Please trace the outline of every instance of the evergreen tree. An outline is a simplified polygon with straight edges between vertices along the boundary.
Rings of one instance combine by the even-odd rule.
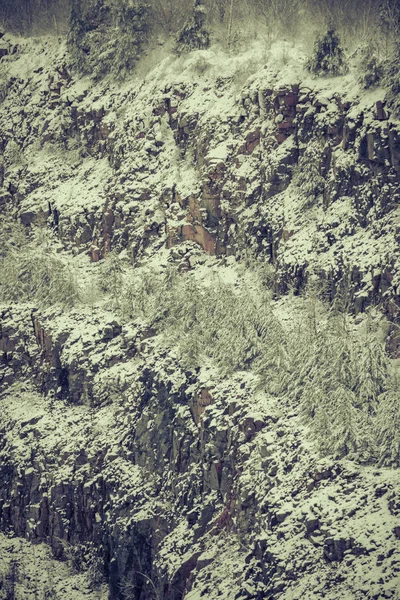
[[[292,357],[289,346],[289,341],[285,331],[279,322],[273,315],[270,309],[260,322],[261,327],[256,324],[261,345],[261,349],[259,357],[254,364],[256,372],[260,374],[260,382],[262,386],[268,393],[273,395],[280,394],[287,390],[291,377],[291,361]]]
[[[113,7],[113,20],[116,31],[116,43],[110,44],[111,63],[110,72],[118,79],[124,79],[128,73],[132,71],[135,64],[142,54],[144,45],[148,38],[148,34],[150,30],[150,17],[151,13],[149,4],[141,0],[115,0]]]
[[[388,359],[383,342],[379,340],[377,332],[373,329],[369,329],[361,341],[361,345],[358,352],[358,369],[356,391],[358,398],[358,404],[365,411],[370,414],[375,414],[377,406],[378,396],[384,392],[387,379]]]
[[[177,54],[199,49],[207,49],[210,44],[210,35],[208,30],[205,25],[206,21],[206,15],[203,0],[195,0],[193,12],[189,19],[181,30],[177,36],[176,50]]]
[[[82,4],[82,0],[70,0],[69,25],[69,32],[67,40],[69,50],[73,65],[80,71],[85,72],[87,68],[87,60],[84,42],[87,29],[83,15]]]
[[[385,66],[385,73],[382,82],[387,91],[385,98],[388,106],[396,115],[400,115],[400,41],[394,42],[390,57]]]
[[[353,392],[343,385],[339,385],[330,395],[330,403],[331,427],[326,438],[326,448],[328,452],[338,456],[344,456],[356,451],[358,446],[357,442],[358,432],[358,420],[357,411],[355,408],[355,396]]]
[[[68,44],[73,66],[83,73],[90,73],[96,80],[110,73],[117,79],[124,79],[132,70],[135,64],[142,54],[144,46],[147,41],[151,22],[149,5],[142,0],[107,0],[103,2],[99,0],[89,3],[84,0],[70,0],[70,11]]]
[[[317,38],[315,42],[313,54],[306,63],[306,68],[312,73],[317,76],[336,76],[344,74],[348,69],[343,49],[342,48],[340,38],[333,26],[330,26],[326,34]]]
[[[382,63],[379,59],[376,44],[370,43],[362,47],[359,53],[359,63],[358,67],[359,71],[359,82],[365,90],[378,85],[381,81],[384,73],[384,68]]]
[[[365,463],[376,462],[378,455],[378,451],[375,422],[375,415],[373,416],[362,410],[357,410],[357,456],[359,461]]]
[[[319,419],[326,414],[326,408],[325,404],[326,394],[324,387],[321,383],[318,371],[314,370],[310,374],[308,379],[305,384],[301,398],[301,402],[300,407],[302,416],[307,424],[317,425],[319,430]]]
[[[332,428],[331,415],[329,415],[325,402],[316,405],[312,427],[310,429],[310,439],[314,441],[319,452],[323,455],[327,455],[332,453],[332,446],[330,442],[330,435]]]
[[[4,591],[5,595],[3,597],[7,600],[16,600],[17,585],[19,578],[19,564],[17,560],[13,559],[10,564],[8,572],[5,579],[5,587]]]
[[[379,448],[379,461],[383,465],[400,467],[400,376],[397,372],[392,377],[388,390],[379,397],[379,403],[376,421],[378,446]]]
[[[357,408],[357,397],[355,391],[357,379],[357,363],[352,336],[350,334],[345,316],[337,315],[329,319],[325,327],[320,331],[314,333],[316,337],[313,344],[309,347],[309,357],[302,369],[300,377],[305,378],[300,400],[300,410],[305,423],[310,427],[311,436],[316,442],[321,452],[325,454],[334,454],[340,456],[355,452],[358,448],[359,426],[359,412]]]

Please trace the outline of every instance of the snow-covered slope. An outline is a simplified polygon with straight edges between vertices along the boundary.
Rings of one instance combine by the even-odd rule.
[[[280,43],[267,54],[256,44],[243,54],[229,58],[218,48],[163,60],[145,76],[117,87],[110,82],[94,85],[87,79],[77,79],[68,71],[65,47],[50,39],[45,42],[20,42],[20,53],[3,58],[2,146],[4,153],[3,200],[17,206],[24,224],[30,224],[38,214],[51,219],[61,238],[68,246],[89,251],[96,260],[112,248],[125,249],[136,260],[148,245],[173,245],[183,240],[193,240],[211,254],[239,254],[250,248],[274,263],[278,288],[284,290],[290,282],[299,287],[314,272],[329,280],[334,295],[336,287],[345,284],[358,310],[377,300],[397,304],[397,258],[399,143],[398,123],[385,109],[382,90],[366,93],[359,89],[353,75],[312,81],[303,69],[301,53]]]
[[[43,574],[53,567],[37,542],[47,542],[56,557],[82,567],[85,578],[57,569],[58,598],[103,597],[99,581],[107,581],[111,598],[155,599],[328,599],[398,598],[400,593],[400,471],[378,465],[379,449],[343,455],[326,430],[327,454],[322,459],[312,424],[305,422],[298,390],[313,377],[297,364],[308,353],[295,332],[314,327],[321,336],[330,313],[317,302],[293,297],[309,281],[325,281],[324,295],[359,313],[374,303],[392,322],[376,327],[394,355],[397,351],[398,277],[399,124],[383,105],[383,92],[361,93],[353,76],[312,81],[303,69],[301,52],[282,42],[267,53],[257,42],[239,56],[228,56],[218,47],[180,57],[166,56],[150,69],[151,57],[144,59],[139,75],[121,86],[79,78],[68,69],[64,42],[54,39],[10,40],[10,54],[1,59],[0,147],[2,152],[0,208],[11,240],[3,232],[2,295],[0,342],[1,353],[0,523],[3,530],[29,540],[25,544],[0,538],[0,553],[18,546],[18,556],[35,555]],[[348,318],[356,349],[369,321]],[[12,582],[12,561],[6,560],[1,591]],[[271,353],[258,348],[258,338],[271,344]],[[302,374],[296,385],[286,379],[297,370]],[[13,229],[9,219],[22,222],[24,229]],[[246,335],[255,329],[257,334],[246,347]],[[82,591],[88,580],[93,592]]]

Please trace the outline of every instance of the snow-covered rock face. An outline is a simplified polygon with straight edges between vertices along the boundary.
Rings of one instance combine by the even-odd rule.
[[[396,598],[400,571],[400,473],[396,470],[357,465],[349,460],[320,459],[300,417],[298,407],[290,398],[260,391],[258,377],[249,370],[223,376],[206,361],[196,370],[179,363],[179,355],[150,324],[127,320],[109,307],[93,301],[69,310],[23,305],[2,306],[0,327],[0,527],[32,542],[47,542],[57,557],[82,561],[94,587],[100,576],[106,577],[112,599],[212,599]],[[391,316],[396,317],[399,268],[397,261],[397,211],[400,150],[398,123],[387,113],[380,92],[359,98],[350,79],[309,81],[300,66],[255,69],[248,56],[229,58],[210,50],[179,58],[167,58],[142,81],[137,79],[121,87],[79,79],[66,67],[65,47],[50,40],[4,42],[1,89],[0,144],[2,152],[0,210],[11,209],[27,229],[37,220],[46,221],[69,251],[88,254],[95,270],[114,248],[132,261],[159,261],[171,257],[201,280],[205,272],[224,271],[216,257],[227,257],[225,276],[234,278],[234,256],[241,257],[250,250],[272,263],[276,293],[302,287],[310,275],[326,278],[331,298],[339,291],[357,312],[377,300]],[[56,588],[60,598],[81,597],[69,587]],[[0,537],[0,550],[11,545]]]
[[[100,571],[107,577],[112,598],[126,597],[120,591],[126,581],[137,587],[133,597],[142,599],[163,598],[306,598],[364,598],[395,597],[400,571],[400,471],[358,466],[347,460],[318,459],[294,408],[255,390],[255,377],[242,372],[219,381],[182,370],[171,352],[163,351],[156,338],[127,324],[120,326],[105,315],[71,315],[70,321],[60,314],[32,316],[28,309],[14,309],[13,330],[7,328],[10,317],[3,316],[3,339],[8,338],[8,369],[22,377],[22,383],[11,383],[0,404],[2,418],[0,509],[2,527],[34,542],[46,541],[58,558],[68,557],[68,547],[76,547],[81,560],[95,549]],[[36,379],[38,386],[55,392],[44,398],[27,383]]]
[[[397,244],[400,155],[400,133],[397,121],[388,114],[379,91],[359,96],[352,79],[310,80],[298,65],[277,75],[272,66],[256,71],[238,93],[232,59],[218,65],[222,58],[211,51],[198,52],[192,59],[166,59],[142,81],[136,80],[120,88],[78,79],[67,69],[65,49],[48,40],[45,45],[20,44],[19,54],[3,57],[2,146],[2,204],[17,206],[23,223],[29,225],[39,215],[50,218],[64,244],[90,252],[93,260],[100,260],[111,248],[126,249],[133,258],[139,258],[148,247],[173,246],[183,241],[196,241],[209,255],[242,254],[245,248],[262,254],[276,266],[278,290],[285,291],[288,285],[302,286],[311,273],[326,278],[333,294],[345,285],[357,312],[372,302],[384,301],[391,312],[395,309],[398,285]]]

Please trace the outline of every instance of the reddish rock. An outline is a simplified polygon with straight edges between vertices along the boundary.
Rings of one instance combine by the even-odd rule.
[[[92,116],[93,120],[98,121],[100,121],[106,114],[104,107],[103,106],[98,109],[93,109],[92,114]]]
[[[197,425],[200,423],[201,416],[204,412],[206,407],[214,403],[214,399],[207,388],[203,388],[202,390],[195,395],[192,401],[190,406],[194,420]]]
[[[207,212],[217,219],[220,219],[222,215],[221,216],[220,202],[220,198],[219,194],[211,194],[204,192],[201,199],[201,206],[206,208]]]
[[[184,225],[181,229],[181,236],[184,241],[194,241],[202,247],[204,251],[211,255],[215,255],[216,239],[214,235],[212,234],[201,225]]]
[[[179,239],[179,227],[172,227],[167,224],[165,226],[165,232],[167,237],[166,244],[167,248],[170,249],[176,245],[180,240]]]
[[[154,108],[153,109],[153,115],[156,116],[163,116],[167,111],[167,109],[166,104],[162,104]]]
[[[102,122],[99,127],[99,136],[101,140],[104,140],[108,138],[111,132],[109,125]]]
[[[334,125],[329,125],[327,129],[327,136],[332,139],[333,139],[334,144],[336,145],[340,144],[343,139],[343,125],[342,123],[338,123]]]
[[[298,101],[298,94],[293,92],[289,92],[291,93],[286,94],[283,99],[284,105],[288,107],[290,106],[292,107],[297,105]]]
[[[290,119],[287,119],[278,124],[278,129],[281,131],[286,131],[292,129],[293,125],[293,120],[289,118]]]
[[[6,335],[6,336],[0,338],[0,352],[6,354],[12,353],[15,349],[15,342],[12,340]]]
[[[113,227],[115,222],[115,218],[113,210],[108,206],[106,206],[103,213],[102,224],[103,240],[103,244],[101,250],[101,257],[103,258],[111,249],[111,241],[113,233]]]
[[[348,125],[344,125],[342,135],[341,146],[343,150],[346,150],[347,149],[350,132]]]
[[[196,198],[191,198],[193,197],[189,198],[188,207],[188,219],[191,223],[195,223],[201,221],[202,218],[200,208],[200,204],[198,199]]]
[[[266,426],[265,422],[259,419],[255,419],[249,415],[248,417],[244,418],[239,425],[239,430],[243,432],[246,437],[246,441],[249,441],[254,438],[255,434],[259,432]]]
[[[331,166],[332,152],[331,148],[328,145],[323,151],[319,167],[321,175],[324,177],[326,177],[328,173]]]
[[[327,480],[333,478],[334,474],[330,468],[328,468],[322,471],[316,471],[312,473],[311,474],[312,479],[315,481]]]
[[[226,168],[225,164],[221,162],[216,165],[213,165],[213,168],[208,171],[208,176],[211,182],[218,182],[222,180],[223,179]]]
[[[41,349],[44,357],[44,360],[50,364],[54,363],[53,362],[53,344],[51,335],[46,333],[46,332],[40,323],[38,319],[34,315],[33,319],[33,323],[36,340],[38,345]]]
[[[295,231],[291,230],[284,229],[282,232],[282,240],[285,242],[289,240],[294,234],[294,232]]]
[[[276,139],[278,143],[278,144],[282,144],[287,138],[288,136],[287,134],[282,132],[278,132],[276,135]]]
[[[245,151],[244,154],[251,155],[254,150],[260,143],[260,139],[261,133],[260,128],[257,128],[257,129],[248,133],[246,137]]]
[[[91,261],[93,262],[97,262],[99,261],[101,257],[100,254],[100,250],[96,243],[90,247],[90,253]]]
[[[287,117],[287,118],[282,121],[283,122],[278,123],[277,127],[276,138],[279,144],[283,142],[292,134],[294,130],[293,119],[292,117]]]

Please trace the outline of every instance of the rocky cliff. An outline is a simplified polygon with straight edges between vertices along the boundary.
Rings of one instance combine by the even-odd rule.
[[[98,582],[107,581],[110,598],[159,599],[396,598],[400,588],[400,476],[398,470],[338,457],[320,457],[293,397],[261,388],[258,373],[241,367],[232,373],[219,372],[208,360],[194,369],[150,322],[126,317],[117,298],[91,286],[96,277],[111,279],[116,272],[103,269],[109,255],[118,255],[137,269],[167,263],[202,280],[217,272],[241,279],[244,260],[263,265],[263,280],[270,284],[274,310],[283,323],[303,310],[296,298],[310,280],[323,280],[326,299],[340,301],[356,316],[375,303],[390,320],[385,332],[389,351],[396,356],[397,346],[400,125],[383,103],[383,92],[360,93],[351,76],[329,80],[309,80],[296,53],[289,59],[278,49],[266,57],[255,49],[238,57],[228,57],[215,50],[195,52],[185,58],[166,58],[147,73],[117,88],[110,80],[96,84],[69,71],[64,44],[54,39],[18,40],[7,39],[2,59],[0,146],[2,152],[0,208],[30,231],[39,224],[60,242],[57,252],[76,265],[85,297],[71,308],[34,301],[2,304],[0,328],[1,367],[0,521],[3,532],[50,545],[56,559],[74,559],[86,572],[94,591]],[[73,592],[57,592],[68,599]]]

